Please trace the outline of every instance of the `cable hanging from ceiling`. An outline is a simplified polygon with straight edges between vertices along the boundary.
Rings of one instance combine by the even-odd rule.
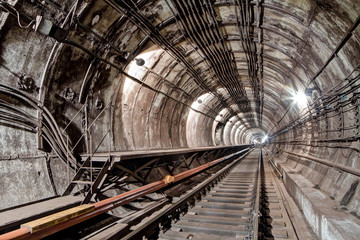
[[[358,104],[360,97],[360,86],[358,83],[360,80],[360,65],[354,69],[354,70],[346,79],[336,86],[334,87],[324,94],[318,97],[309,105],[307,111],[299,116],[295,117],[296,119],[280,129],[273,136],[275,137],[283,134],[299,126],[315,120],[321,121],[323,120],[330,119],[351,111],[360,111]],[[360,123],[358,120],[356,124],[347,127],[341,126],[337,129],[328,129],[325,131],[319,131],[319,133],[339,132],[360,129]],[[321,142],[323,141],[328,142],[351,141],[357,141],[360,136],[358,131],[358,134],[350,137],[331,139],[318,139],[317,141]]]
[[[180,51],[161,34],[158,29],[153,26],[148,20],[137,11],[137,7],[133,2],[121,0],[117,1],[109,0],[105,0],[109,5],[118,11],[123,14],[134,24],[140,29],[156,44],[163,49],[177,61],[183,65],[196,84],[207,92],[211,94],[219,100],[219,104],[224,108],[229,109],[233,116],[237,116],[237,114],[230,106],[221,94],[220,94],[215,90],[210,88],[205,84],[206,82],[199,73],[187,59],[185,55]]]
[[[208,0],[202,3],[197,1],[182,1],[172,0],[173,5],[180,20],[183,30],[187,35],[197,46],[201,51],[213,69],[220,85],[224,86],[230,94],[232,98],[238,105],[240,110],[245,111],[249,111],[249,103],[244,89],[240,80],[233,57],[230,54],[219,28],[211,3]]]
[[[262,6],[261,2],[257,1],[257,17],[258,39],[258,45],[257,47],[253,39],[254,38],[254,29],[252,25],[254,21],[254,17],[253,8],[248,0],[235,0],[235,10],[237,21],[241,42],[246,58],[248,68],[248,72],[250,80],[253,90],[254,97],[256,104],[256,111],[259,116],[259,125],[261,124],[261,120],[263,101],[263,80],[262,71],[263,73],[262,64],[262,48],[261,44],[262,40],[262,36],[260,26],[262,22]]]

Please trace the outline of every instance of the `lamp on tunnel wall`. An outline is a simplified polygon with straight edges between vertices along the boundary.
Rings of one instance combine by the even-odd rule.
[[[301,107],[306,107],[307,105],[307,96],[304,92],[298,91],[297,92],[293,92],[292,97],[293,103],[299,105]]]
[[[261,143],[264,144],[268,139],[268,135],[266,135],[262,138]]]
[[[141,58],[136,58],[134,59],[137,65],[139,66],[143,66],[145,64],[145,60]]]

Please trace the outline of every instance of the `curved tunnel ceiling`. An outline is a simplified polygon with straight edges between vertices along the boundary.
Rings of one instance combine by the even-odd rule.
[[[112,138],[112,149],[119,150],[245,144],[268,134],[275,135],[301,118],[303,109],[295,104],[292,99],[294,92],[308,92],[307,98],[309,109],[313,102],[342,81],[359,66],[359,19],[360,5],[357,0],[335,1],[321,1],[295,0],[220,1],[170,0],[148,1],[103,0],[99,1],[67,1],[63,3],[46,1],[41,11],[37,1],[12,1],[8,7],[18,9],[24,21],[42,15],[67,31],[66,39],[60,43],[32,32],[28,37],[44,43],[43,50],[37,48],[30,51],[43,52],[36,65],[28,66],[22,70],[33,78],[34,83],[40,90],[30,93],[51,110],[62,129],[73,119],[77,137],[70,140],[74,146],[81,133],[81,129],[91,127],[95,143],[101,145],[103,137],[109,134]],[[16,19],[9,14],[3,17],[4,26],[16,25]],[[6,36],[30,30],[8,28],[2,36],[6,42]],[[85,111],[89,114],[85,120],[75,113]],[[4,58],[6,69],[13,68]],[[106,149],[105,144],[99,149]]]

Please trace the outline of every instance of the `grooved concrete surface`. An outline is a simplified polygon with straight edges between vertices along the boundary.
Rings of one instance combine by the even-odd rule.
[[[360,220],[340,208],[340,206],[336,206],[336,202],[330,198],[327,194],[318,189],[314,188],[314,184],[313,184],[301,175],[285,164],[279,164],[280,167],[284,176],[284,182],[289,193],[295,200],[304,214],[307,220],[318,237],[323,240],[333,239],[344,240],[355,240],[359,239],[360,233]]]

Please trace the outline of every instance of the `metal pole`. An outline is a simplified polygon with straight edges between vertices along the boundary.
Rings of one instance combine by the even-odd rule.
[[[67,162],[67,168],[68,182],[68,186],[70,183],[70,167],[69,162],[69,158],[68,154],[69,155],[68,149],[69,143],[68,145],[69,139],[68,134],[67,136],[67,152],[66,150],[67,156],[66,154]],[[76,168],[76,163],[75,166]]]

